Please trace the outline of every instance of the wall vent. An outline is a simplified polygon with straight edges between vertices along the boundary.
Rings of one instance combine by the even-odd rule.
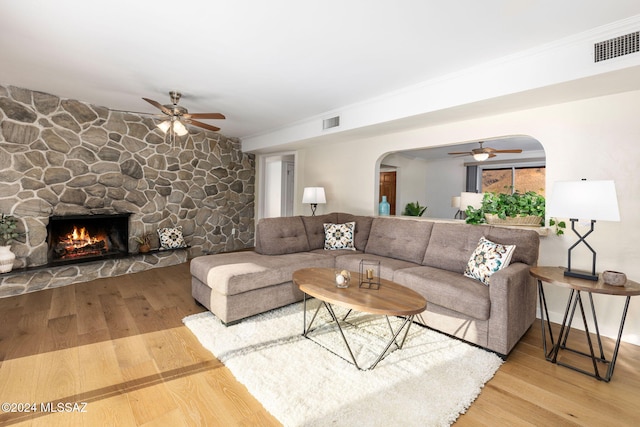
[[[595,62],[598,62],[633,53],[640,52],[640,31],[610,39],[605,41],[599,42],[594,45],[594,56]]]
[[[327,129],[339,126],[340,122],[340,118],[341,117],[337,116],[335,117],[323,120],[323,129]]]

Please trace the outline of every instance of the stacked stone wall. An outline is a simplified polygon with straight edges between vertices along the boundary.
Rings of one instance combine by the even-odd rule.
[[[171,143],[159,129],[151,116],[112,111],[106,108],[14,86],[0,86],[0,212],[19,218],[25,236],[11,245],[16,257],[15,269],[37,267],[47,263],[46,229],[50,215],[113,213],[131,213],[129,247],[136,250],[135,236],[154,232],[161,227],[181,226],[189,249],[185,256],[168,255],[142,256],[128,260],[104,262],[96,270],[104,269],[104,275],[122,274],[182,261],[189,257],[253,246],[254,233],[254,206],[255,160],[253,155],[243,154],[239,141],[219,134],[190,127],[189,134]],[[34,290],[28,274],[14,273],[0,279],[0,296]],[[78,276],[46,283],[39,271],[38,289],[85,280],[80,268],[61,268],[65,276]]]

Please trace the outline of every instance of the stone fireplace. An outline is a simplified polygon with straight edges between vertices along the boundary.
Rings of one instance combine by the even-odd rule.
[[[48,265],[54,265],[71,264],[98,260],[120,258],[127,256],[129,252],[128,247],[129,234],[128,227],[130,213],[125,214],[103,215],[82,215],[54,216],[50,217],[47,229],[48,253]]]
[[[255,166],[254,156],[242,152],[240,141],[194,127],[172,144],[168,143],[152,118],[142,115],[112,111],[106,108],[14,86],[5,87],[0,85],[0,212],[16,216],[25,235],[11,245],[16,257],[13,272],[0,274],[0,297],[181,263],[194,256],[253,247]],[[128,217],[128,231],[118,231],[118,237],[103,239],[104,243],[89,243],[89,249],[103,253],[102,245],[108,246],[106,257],[97,259],[92,254],[83,259],[88,262],[68,264],[68,255],[53,261],[52,252],[68,250],[46,237],[53,223],[64,218],[97,215],[122,215]],[[151,249],[158,248],[157,232],[158,228],[181,226],[188,249],[139,254],[135,237],[149,234],[157,238]],[[73,230],[62,232],[77,242]],[[85,226],[92,239],[94,232]]]

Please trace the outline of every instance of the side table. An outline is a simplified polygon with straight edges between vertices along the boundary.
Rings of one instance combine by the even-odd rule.
[[[564,276],[564,267],[532,267],[529,272],[537,281],[541,315],[541,321],[543,345],[546,360],[564,366],[595,378],[602,381],[609,382],[613,374],[631,296],[640,295],[640,283],[628,280],[624,286],[612,286],[605,284],[601,278],[597,281],[588,280]],[[593,293],[626,297],[614,350],[611,359],[607,360],[604,354],[593,299]],[[552,332],[542,282],[570,289],[570,292],[557,342],[555,341]],[[589,354],[566,346],[576,308],[579,307],[589,348]],[[593,373],[577,367],[557,361],[560,350],[567,350],[582,356],[591,358],[593,365]],[[590,333],[580,292],[588,293],[589,301],[599,353],[597,356]],[[603,377],[598,368],[598,363],[609,365]],[[547,342],[545,328],[545,321],[551,344],[551,349],[547,352]]]

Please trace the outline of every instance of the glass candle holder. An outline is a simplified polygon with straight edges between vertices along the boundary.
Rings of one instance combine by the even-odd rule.
[[[380,283],[380,262],[376,260],[370,260],[364,259],[360,261],[359,268],[359,287],[369,289],[379,289]]]
[[[336,287],[341,288],[346,288],[348,287],[350,282],[351,276],[350,272],[346,270],[335,270],[335,281]]]

